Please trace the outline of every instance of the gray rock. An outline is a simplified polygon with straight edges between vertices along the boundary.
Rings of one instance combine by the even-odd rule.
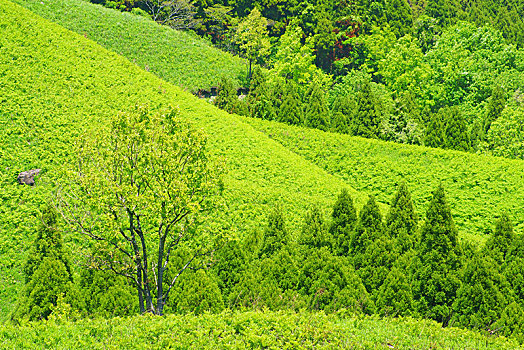
[[[31,169],[33,170],[24,171],[19,174],[17,179],[19,184],[24,185],[30,185],[30,186],[34,185],[35,181],[34,182],[34,177],[40,173],[41,169]]]

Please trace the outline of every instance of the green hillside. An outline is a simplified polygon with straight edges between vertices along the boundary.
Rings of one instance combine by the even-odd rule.
[[[404,145],[321,132],[317,130],[291,127],[281,123],[263,122],[247,118],[243,121],[268,134],[294,152],[315,163],[329,173],[340,177],[353,187],[365,193],[372,193],[383,203],[389,202],[399,182],[403,179],[408,182],[420,213],[424,211],[432,190],[441,182],[447,190],[460,232],[477,241],[483,241],[486,228],[492,228],[493,219],[506,210],[514,220],[518,231],[524,227],[524,213],[518,210],[521,206],[520,199],[524,197],[522,186],[524,163],[495,157],[481,157],[467,153]],[[17,0],[22,4],[43,16],[80,33],[86,32],[95,34],[99,28],[95,19],[107,13],[105,39],[101,40],[91,37],[114,52],[121,52],[120,46],[129,48],[123,53],[127,58],[149,66],[162,61],[162,54],[144,54],[136,43],[119,37],[122,22],[141,33],[140,41],[151,42],[156,34],[150,30],[151,23],[127,14],[112,11],[76,0],[63,0],[43,5],[37,0]],[[174,75],[159,75],[172,83],[179,84],[180,78],[176,72],[177,62],[167,62]],[[83,11],[89,12],[82,27],[75,24],[75,19],[82,16]],[[201,66],[203,74],[211,70]],[[61,8],[70,8],[68,12],[61,12]],[[178,48],[173,48],[174,55]]]
[[[373,194],[385,204],[391,199],[397,184],[405,180],[411,189],[419,214],[424,212],[433,189],[440,183],[445,187],[453,212],[455,220],[461,231],[476,240],[483,240],[485,231],[493,228],[493,223],[503,212],[507,212],[513,220],[517,231],[524,231],[524,213],[521,209],[524,196],[524,162],[497,157],[481,156],[469,153],[416,146],[411,146],[332,133],[301,127],[297,127],[254,119],[244,119],[256,129],[281,142],[284,146],[316,164],[332,174],[340,177],[357,190]]]
[[[216,315],[205,314],[200,316],[186,315],[172,315],[162,318],[155,318],[140,316],[107,320],[93,320],[87,319],[76,322],[52,321],[35,323],[18,327],[6,326],[0,336],[0,345],[6,349],[33,348],[31,349],[162,349],[171,347],[189,349],[336,349],[468,349],[520,349],[519,345],[505,338],[491,337],[451,327],[443,329],[437,322],[415,320],[410,318],[398,319],[380,319],[375,317],[347,318],[326,315],[322,313],[301,313],[267,312],[224,313]]]
[[[1,187],[0,228],[1,279],[0,284],[1,314],[4,318],[11,308],[17,291],[21,286],[20,269],[35,229],[37,209],[46,201],[52,189],[50,184],[56,180],[58,167],[69,163],[74,156],[71,151],[75,139],[79,134],[92,128],[105,128],[118,111],[131,109],[138,103],[147,104],[154,110],[171,104],[180,106],[181,115],[207,133],[209,151],[213,157],[225,157],[228,172],[225,179],[226,197],[228,207],[227,218],[231,233],[237,232],[241,235],[262,225],[270,208],[278,202],[288,214],[289,227],[293,231],[301,227],[303,214],[311,203],[320,203],[325,210],[335,201],[336,195],[346,184],[283,147],[277,142],[255,130],[237,117],[223,112],[149,73],[118,55],[104,49],[90,40],[40,18],[22,7],[2,0],[0,4],[0,26],[2,33],[0,40],[0,126],[2,133],[0,144]],[[16,179],[18,172],[41,167],[42,173],[34,187],[18,185]],[[65,236],[74,255],[77,237],[69,237]],[[353,195],[362,203],[363,198],[353,191]]]
[[[88,38],[113,51],[126,57],[141,67],[190,91],[216,86],[223,75],[231,78],[239,85],[239,79],[244,79],[246,75],[246,63],[243,59],[222,52],[200,38],[187,32],[175,31],[168,27],[159,25],[149,19],[128,13],[123,13],[92,4],[86,1],[17,1],[16,1],[36,13]]]

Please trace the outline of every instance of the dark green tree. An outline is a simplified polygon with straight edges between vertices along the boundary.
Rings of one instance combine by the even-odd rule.
[[[298,93],[298,87],[296,83],[292,80],[288,80],[285,85],[284,91],[282,95],[282,102],[280,108],[277,113],[277,119],[278,121],[294,125],[300,125],[303,121],[303,114],[301,101],[300,97]],[[276,94],[274,98],[278,98]]]
[[[174,293],[172,302],[166,310],[167,312],[172,311],[183,314],[193,313],[194,314],[200,314],[206,312],[212,312],[216,313],[224,310],[224,304],[221,292],[217,282],[217,278],[209,270],[203,269],[199,269],[182,275],[180,283],[176,285],[176,293]]]
[[[494,330],[498,330],[502,334],[506,336],[511,337],[517,340],[517,341],[524,342],[524,329],[522,326],[524,323],[524,308],[518,302],[514,301],[505,308],[500,318],[492,328]]]
[[[308,249],[317,249],[325,246],[328,250],[331,250],[333,242],[333,238],[329,232],[324,220],[323,216],[318,205],[314,205],[306,214],[305,221],[299,242]]]
[[[456,299],[453,304],[454,314],[453,318],[456,323],[461,326],[470,328],[488,330],[493,328],[493,323],[499,320],[505,307],[511,299],[510,288],[503,275],[499,273],[495,260],[477,253],[474,257],[465,267],[462,279],[462,284],[457,293]]]
[[[332,65],[334,58],[334,48],[336,40],[336,36],[332,22],[332,21],[328,13],[324,9],[318,13],[318,19],[315,30],[315,33],[313,37],[313,43],[315,51],[315,62],[317,66],[326,72],[331,73]]]
[[[301,293],[307,301],[308,308],[312,310],[324,310],[328,312],[332,312],[344,307],[354,313],[373,312],[374,306],[370,298],[359,277],[347,262],[345,257],[341,257],[333,256],[325,246],[321,248],[311,250],[306,254],[299,273],[299,289]]]
[[[349,134],[353,134],[352,126],[353,124],[352,117],[355,112],[357,108],[357,104],[354,98],[353,98],[348,94],[338,94],[335,99],[332,106],[332,118],[331,122],[332,130],[339,133]]]
[[[404,316],[408,316],[413,312],[414,306],[413,298],[410,281],[406,273],[397,267],[393,267],[386,277],[377,294],[376,303],[377,310],[381,315],[388,316],[395,316],[399,315]]]
[[[357,215],[352,198],[347,189],[343,189],[339,195],[337,200],[333,208],[332,217],[332,223],[330,228],[330,232],[333,237],[334,243],[334,248],[333,250],[336,255],[348,256],[350,249],[351,239],[357,220]]]
[[[83,300],[83,307],[86,313],[90,316],[110,317],[132,315],[138,311],[134,289],[124,277],[120,276],[114,277],[111,272],[97,270],[89,268],[85,268],[81,272],[79,289]]]
[[[351,254],[354,266],[362,280],[369,294],[376,293],[386,277],[395,259],[391,240],[384,228],[382,221],[382,216],[378,206],[373,196],[370,196],[368,201],[361,210],[355,232],[351,241]]]
[[[215,254],[215,262],[212,267],[212,270],[217,277],[217,282],[220,289],[225,300],[229,300],[231,292],[234,288],[241,280],[249,264],[248,253],[244,244],[235,239],[233,239],[226,242]]]
[[[483,130],[484,130],[484,134],[487,134],[490,128],[492,123],[500,117],[505,107],[506,103],[506,98],[504,90],[500,86],[496,86],[493,90],[491,96],[488,101],[486,108]]]
[[[509,217],[505,212],[497,221],[495,226],[495,230],[487,241],[485,246],[485,250],[486,254],[494,258],[498,263],[503,263],[512,245],[515,238],[515,235],[513,231],[513,226]]]
[[[446,148],[463,151],[468,151],[471,149],[471,145],[470,138],[468,130],[465,119],[460,111],[457,106],[448,108],[444,108],[445,122],[445,129],[446,141],[444,147]]]
[[[75,291],[70,265],[63,246],[61,234],[58,228],[58,215],[53,207],[49,203],[42,212],[36,237],[24,268],[25,285],[12,318],[17,319],[23,319],[36,320],[47,319],[60,298],[65,298],[66,301],[70,300],[71,296]]]
[[[452,304],[456,296],[456,292],[460,287],[459,270],[462,265],[460,249],[458,243],[458,233],[451,214],[451,210],[446,200],[443,187],[440,185],[434,192],[426,214],[426,219],[421,231],[420,239],[417,249],[417,257],[413,267],[413,291],[419,314],[428,317],[447,325],[452,315]]]
[[[351,253],[354,258],[354,264],[357,269],[362,266],[362,262],[360,261],[365,253],[367,247],[376,239],[382,237],[383,229],[382,216],[374,197],[372,194],[360,212],[358,222],[351,240]]]
[[[329,127],[329,111],[326,100],[325,94],[319,86],[314,82],[309,88],[306,94],[305,124],[307,127],[320,129],[321,130],[327,130]]]
[[[388,0],[386,6],[386,13],[388,24],[395,35],[399,38],[407,34],[412,33],[413,29],[413,19],[412,12],[411,8],[406,0]]]
[[[268,225],[264,233],[264,237],[263,244],[261,249],[260,256],[265,257],[269,257],[279,251],[283,246],[287,244],[287,232],[285,228],[285,221],[281,209],[278,207],[273,210],[268,219]]]
[[[228,77],[223,77],[220,82],[218,87],[217,96],[215,101],[215,105],[219,108],[228,112],[229,113],[236,113],[238,108],[238,99],[236,90],[233,85],[232,81]]]
[[[396,240],[396,245],[398,253],[402,254],[409,250],[414,248],[416,240],[415,234],[417,229],[417,223],[418,219],[414,209],[414,207],[409,190],[405,182],[402,182],[399,186],[398,190],[391,204],[389,212],[386,218],[386,229],[390,236]]]
[[[460,15],[461,9],[457,0],[427,0],[425,8],[425,14],[436,19],[437,19],[439,25],[444,26],[454,23]]]
[[[377,138],[379,133],[380,116],[373,93],[371,89],[371,85],[368,81],[364,81],[359,92],[358,91],[357,98],[358,107],[353,123],[354,135],[370,138]]]
[[[260,67],[256,66],[253,70],[253,72],[250,83],[250,90],[246,99],[250,116],[252,117],[269,120],[273,120],[275,117],[275,112],[272,101],[272,93],[264,75]]]
[[[424,138],[424,145],[429,147],[438,148],[442,148],[446,144],[445,123],[445,114],[443,108],[438,113],[434,113],[431,117],[429,122],[426,126],[426,132]]]

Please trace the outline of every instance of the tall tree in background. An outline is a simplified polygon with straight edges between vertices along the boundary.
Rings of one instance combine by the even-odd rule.
[[[413,29],[413,18],[412,11],[410,6],[406,0],[388,0],[386,6],[386,10],[387,22],[394,34],[399,38],[407,34],[412,33]]]
[[[271,47],[267,30],[267,19],[262,16],[259,10],[255,7],[247,17],[238,24],[236,35],[236,40],[249,62],[248,77],[249,79],[251,76],[253,62],[260,60],[267,56]]]
[[[469,151],[471,147],[470,137],[464,116],[463,116],[458,107],[454,106],[455,107],[444,108],[445,122],[445,135],[446,139],[445,144],[445,148],[463,151]]]
[[[422,228],[420,239],[417,250],[417,259],[413,265],[414,271],[413,292],[418,306],[418,310],[421,315],[428,317],[447,325],[452,315],[452,304],[456,296],[456,293],[460,286],[459,271],[461,267],[461,253],[458,243],[458,233],[451,215],[451,210],[446,200],[443,187],[440,185],[434,192],[426,214],[426,220]]]
[[[329,111],[326,100],[325,94],[317,84],[313,82],[310,86],[306,95],[305,125],[308,127],[315,128],[326,131],[329,127]]]
[[[368,81],[364,81],[358,94],[357,100],[358,102],[358,107],[357,112],[353,121],[354,124],[353,129],[355,135],[370,138],[377,138],[379,133],[380,117],[373,93],[371,89],[371,85]]]
[[[445,126],[445,110],[441,109],[438,113],[433,113],[429,122],[426,126],[426,132],[424,138],[424,145],[426,146],[435,148],[444,147],[446,141]]]
[[[252,117],[269,120],[275,119],[275,110],[273,104],[273,99],[272,92],[264,74],[259,66],[257,66],[253,69],[253,73],[250,82],[250,89],[247,98],[247,103],[249,111],[249,115]]]
[[[235,89],[231,80],[227,77],[222,77],[218,87],[217,96],[215,102],[214,102],[217,107],[230,113],[236,113],[238,108],[239,101],[237,95],[236,89]]]
[[[506,99],[504,90],[500,86],[496,86],[493,90],[490,98],[486,107],[486,113],[483,126],[484,134],[487,134],[490,128],[492,123],[500,117],[505,107],[506,103]]]
[[[298,90],[298,85],[293,80],[289,80],[285,83],[284,90],[282,96],[281,104],[280,109],[276,112],[277,116],[276,117],[278,121],[283,122],[294,125],[298,125],[303,123],[303,114],[302,105],[300,97]],[[278,98],[278,94],[273,97]]]
[[[160,115],[154,114],[144,107],[137,107],[135,111],[121,114],[111,122],[110,132],[87,136],[77,144],[78,169],[68,176],[72,183],[58,193],[59,208],[70,227],[98,242],[101,246],[92,260],[96,267],[126,277],[136,288],[140,311],[162,315],[173,288],[181,274],[189,267],[212,253],[221,237],[221,229],[199,229],[198,225],[207,210],[214,208],[216,196],[221,189],[219,176],[220,168],[212,164],[207,156],[204,136],[179,120],[176,109],[170,109]],[[174,258],[180,251],[185,252],[174,265]]]
[[[318,19],[314,34],[312,38],[315,51],[315,64],[325,72],[330,73],[331,71],[332,65],[334,58],[334,47],[336,40],[336,36],[332,22],[329,16],[325,10],[324,10],[319,13],[319,19]]]

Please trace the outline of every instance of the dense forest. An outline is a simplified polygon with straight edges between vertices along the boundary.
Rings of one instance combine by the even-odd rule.
[[[146,1],[95,2],[142,18],[194,33],[183,43],[214,54],[192,56],[243,67],[212,73],[219,82],[217,96],[207,103],[175,86],[172,77],[157,77],[155,67],[135,63],[134,54],[161,61],[176,71],[174,62],[126,43],[123,36],[103,34],[131,51],[114,53],[100,47],[83,27],[73,33],[9,2],[0,2],[0,28],[8,28],[0,41],[0,97],[0,127],[5,136],[0,143],[3,191],[0,223],[3,284],[0,294],[6,327],[0,338],[7,345],[10,338],[50,347],[71,326],[84,347],[93,346],[76,324],[95,337],[112,338],[111,330],[132,329],[146,338],[155,332],[156,346],[223,347],[226,341],[234,348],[354,346],[342,340],[354,329],[379,328],[380,319],[417,333],[407,343],[395,342],[400,348],[433,346],[413,340],[437,323],[486,349],[496,336],[507,349],[524,343],[524,241],[520,214],[508,210],[519,206],[518,185],[524,150],[522,145],[524,68],[523,5],[518,2],[472,1],[465,4],[449,1],[361,1],[353,3],[228,2]],[[464,179],[465,169],[449,168],[452,178],[434,176],[429,170],[416,169],[415,181],[405,175],[400,181],[365,173],[358,192],[341,172],[362,172],[344,159],[358,152],[364,167],[379,167],[380,156],[366,164],[366,151],[343,149],[350,137],[371,150],[372,141],[402,147],[393,158],[438,154],[427,167],[442,167],[471,158],[494,166],[472,169],[472,173],[486,171],[487,181],[471,178],[484,192],[487,209],[480,213],[455,197],[454,190],[476,197],[474,185]],[[101,7],[68,0],[48,5],[30,0],[18,0],[24,7],[41,6],[41,17],[68,17],[51,6],[61,6],[84,20]],[[33,167],[43,171],[30,186],[16,183],[11,173]],[[163,338],[167,327],[176,327],[197,340]],[[205,81],[197,75],[181,84],[195,94]],[[246,61],[217,59],[217,48],[242,56]],[[361,349],[377,347],[363,332]],[[114,28],[136,30],[115,16]],[[411,198],[425,180],[424,198]],[[138,346],[121,337],[115,347]],[[198,34],[213,45],[195,44]],[[485,183],[495,183],[491,199]],[[463,213],[458,224],[454,207]],[[95,21],[86,24],[101,32]],[[200,63],[203,73],[211,66]],[[455,327],[477,332],[463,333]],[[381,346],[394,346],[382,339]]]
[[[249,60],[248,72],[242,83],[250,92],[245,100],[237,101],[233,77],[225,75],[220,87],[219,107],[234,113],[359,136],[515,158],[523,158],[522,141],[523,110],[521,92],[523,81],[524,5],[519,2],[476,1],[465,4],[452,1],[409,2],[398,1],[359,1],[355,3],[337,3],[281,2],[274,4],[253,2],[221,3],[171,1],[104,2],[106,6],[137,12],[174,27],[192,30],[209,39],[218,47],[243,56]],[[269,70],[251,69],[256,63]]]

